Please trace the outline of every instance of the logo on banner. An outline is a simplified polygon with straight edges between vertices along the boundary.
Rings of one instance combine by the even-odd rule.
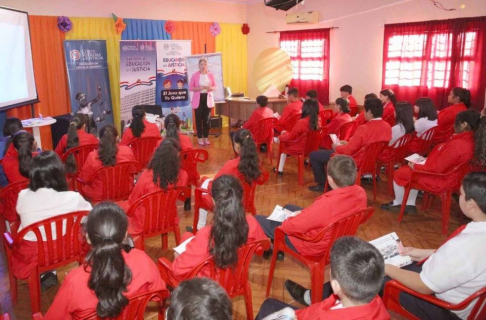
[[[79,60],[81,55],[79,51],[77,50],[71,50],[70,53],[70,57],[71,59],[76,61]]]

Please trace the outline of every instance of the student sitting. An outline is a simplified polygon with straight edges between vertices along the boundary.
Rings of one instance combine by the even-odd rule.
[[[468,109],[471,103],[470,98],[470,91],[466,89],[459,87],[453,88],[448,96],[448,102],[452,106],[447,107],[439,112],[437,121],[438,123],[438,127],[434,135],[433,139],[434,143],[441,143],[447,141],[454,132],[454,122],[456,118],[457,114]]]
[[[408,149],[411,153],[415,153],[419,152],[421,145],[421,138],[425,132],[432,128],[437,126],[437,111],[432,100],[429,98],[418,98],[415,103],[414,111],[418,114],[417,119],[414,124],[415,129],[415,133],[408,147]]]
[[[483,138],[486,134],[486,119],[481,120],[481,127],[480,124],[480,114],[475,110],[469,110],[461,112],[456,116],[455,129],[456,134],[451,137],[449,141],[436,146],[431,152],[425,164],[415,164],[411,163],[407,166],[403,166],[394,172],[394,182],[395,200],[381,205],[381,209],[399,213],[401,206],[406,186],[410,181],[414,170],[424,171],[434,173],[446,173],[459,164],[472,160],[474,156],[477,161],[482,163],[485,156],[484,152],[481,152],[485,147]],[[421,177],[418,182],[429,190],[444,190],[448,185],[452,186],[458,183],[457,181],[440,179],[436,177]],[[416,213],[415,203],[417,198],[418,190],[412,189],[407,200],[406,213]],[[479,126],[476,136],[476,148],[479,152],[475,154],[475,132]]]
[[[283,223],[269,220],[265,216],[257,215],[255,217],[262,227],[268,237],[274,239],[275,229],[281,225],[284,231],[287,245],[295,251],[305,256],[318,256],[322,254],[330,244],[329,238],[325,237],[318,242],[314,243],[304,241],[292,235],[300,234],[304,234],[309,237],[313,237],[320,233],[323,229],[337,221],[358,211],[366,209],[367,205],[366,193],[362,187],[355,184],[357,168],[355,162],[351,157],[343,155],[337,155],[332,157],[327,165],[327,175],[329,185],[334,189],[317,198],[312,205],[304,209],[293,205],[288,205],[284,208],[293,211],[303,210],[295,216],[286,219]]]
[[[286,123],[289,118],[294,115],[302,113],[302,107],[303,103],[299,100],[299,91],[295,88],[291,88],[288,92],[288,105],[284,109],[282,114],[279,119],[278,123],[275,129],[276,132],[279,133],[283,130],[289,131],[293,128],[288,128]]]
[[[333,244],[330,255],[331,279],[325,286],[332,287],[332,292],[327,293],[325,300],[303,309],[298,309],[292,306],[274,299],[267,299],[261,307],[256,319],[281,319],[274,312],[286,313],[289,319],[296,319],[315,320],[319,319],[346,320],[360,319],[365,320],[389,320],[390,316],[378,294],[382,285],[384,274],[384,260],[379,251],[372,245],[356,237],[345,236],[338,239]],[[286,279],[285,286],[293,298],[300,303],[306,305],[310,305],[310,291],[291,281]]]
[[[318,103],[318,113],[319,113],[324,110],[324,108],[322,104],[318,101],[318,95],[316,90],[309,90],[306,92],[306,96],[304,101],[305,103],[305,100],[313,99],[314,100]]]
[[[393,145],[394,143],[405,135],[414,132],[413,108],[411,104],[407,102],[398,102],[395,109],[396,111],[396,124],[392,128],[392,136],[390,141],[389,146]]]
[[[121,145],[117,145],[116,141],[118,136],[117,128],[113,125],[109,124],[103,127],[99,132],[100,138],[99,145],[99,149],[90,152],[79,174],[79,178],[85,181],[87,181],[93,172],[98,169],[105,166],[113,166],[122,161],[136,161],[132,151],[128,146]],[[87,195],[92,201],[102,201],[101,196],[103,188],[102,181],[96,178],[91,184],[82,186],[83,194]]]
[[[321,125],[321,120],[318,111],[318,101],[311,99],[304,101],[301,117],[289,133],[284,129],[280,134],[279,139],[280,143],[283,143],[288,153],[295,152],[301,152],[305,151],[307,143],[307,136],[299,141],[298,143],[294,143],[295,140],[310,131],[315,131],[320,129]],[[285,153],[280,154],[280,159],[278,173],[282,176],[287,154]]]
[[[353,119],[356,121],[358,125],[359,126],[364,124],[368,121],[365,118],[365,111],[363,111]],[[365,95],[365,101],[368,99],[377,99],[378,97],[376,94],[372,93]]]
[[[352,94],[352,87],[349,85],[345,85],[340,88],[340,92],[341,98],[346,99],[349,101],[349,107],[350,111],[354,111],[354,114],[356,114],[358,109],[357,108],[357,104],[356,100]]]
[[[99,140],[92,134],[86,132],[85,130],[87,122],[87,117],[83,114],[75,114],[71,119],[67,134],[63,135],[61,139],[55,149],[55,151],[60,158],[69,150],[75,147],[92,144],[98,144]],[[76,167],[77,165],[74,156],[70,156],[66,162],[66,171],[70,173],[71,172],[76,172]],[[82,167],[83,163],[79,165]]]
[[[166,130],[166,134],[165,138],[171,138],[179,142],[180,146],[180,151],[186,151],[193,148],[192,140],[189,136],[181,133],[180,128],[181,123],[179,117],[175,114],[171,113],[165,117],[164,121],[164,125]],[[164,140],[163,139],[157,142],[156,148],[159,147]]]
[[[222,268],[235,267],[238,262],[238,249],[245,244],[257,240],[265,239],[266,237],[260,226],[254,217],[250,215],[246,215],[242,203],[243,189],[238,179],[230,175],[223,175],[215,180],[212,186],[211,195],[215,202],[214,215],[211,225],[203,228],[198,231],[193,239],[188,243],[184,252],[174,260],[172,270],[174,275],[182,281],[192,269],[210,256],[213,256],[215,263],[218,268]],[[200,276],[209,276],[209,270],[205,268],[200,271]],[[194,235],[191,233],[185,233],[182,238],[183,241]]]
[[[131,248],[124,244],[127,232],[128,221],[125,212],[114,203],[104,202],[95,206],[88,216],[86,227],[87,233],[87,241],[93,246],[83,265],[78,267],[69,272],[65,278],[52,304],[46,314],[45,319],[53,320],[60,319],[83,319],[95,313],[101,318],[116,318],[128,304],[130,297],[149,291],[166,289],[166,285],[160,277],[158,269],[150,257],[143,251]]]
[[[156,124],[148,122],[145,118],[146,114],[144,109],[142,105],[137,105],[132,108],[132,116],[133,118],[129,128],[124,131],[122,138],[119,145],[127,145],[133,140],[144,137],[160,137],[160,132]]]
[[[250,130],[259,120],[275,117],[272,115],[274,114],[273,110],[267,107],[268,103],[268,98],[265,96],[261,95],[256,98],[257,109],[254,110],[250,117],[244,124],[242,128]]]
[[[13,183],[27,179],[29,175],[30,166],[32,159],[37,153],[33,152],[35,142],[33,136],[27,132],[19,132],[12,138],[12,143],[8,148],[2,163],[8,182]]]
[[[3,131],[3,137],[0,138],[0,159],[3,159],[8,149],[12,142],[13,136],[19,131],[23,130],[23,126],[21,122],[18,118],[14,117],[10,117],[5,120]],[[8,181],[4,171],[3,166],[0,165],[0,187],[5,187],[8,183]]]
[[[323,149],[332,149],[332,141],[329,135],[331,134],[335,134],[339,137],[340,133],[340,129],[342,125],[352,121],[352,119],[350,115],[349,102],[346,98],[338,98],[335,102],[334,109],[336,116],[332,119],[330,123],[325,126],[326,131],[325,132],[326,134],[321,145]]]
[[[226,291],[214,281],[208,278],[194,278],[181,282],[179,285],[172,293],[170,305],[167,312],[167,320],[191,320],[195,319],[202,320],[233,320],[232,309],[232,303]]]
[[[438,298],[452,304],[456,304],[462,301],[477,291],[486,286],[486,246],[482,245],[486,242],[486,178],[486,172],[472,172],[465,176],[460,189],[459,206],[466,217],[473,221],[458,228],[439,249],[421,249],[410,247],[405,247],[401,254],[410,256],[415,262],[427,260],[421,265],[416,263],[401,269],[391,265],[385,265],[385,272],[388,277],[398,281],[407,287],[422,294],[433,294]],[[467,319],[477,301],[476,299],[468,306],[461,310],[450,311],[405,293],[400,293],[400,302],[401,306],[420,319]]]
[[[365,117],[368,122],[365,125],[359,126],[355,133],[349,142],[341,141],[340,145],[332,144],[333,150],[320,150],[312,152],[309,158],[317,185],[309,187],[310,191],[323,192],[326,179],[326,176],[324,168],[333,153],[349,155],[355,160],[358,167],[360,166],[363,156],[361,149],[370,144],[378,142],[389,142],[391,138],[391,128],[389,124],[382,120],[383,108],[381,101],[378,99],[366,99],[364,107],[366,112]]]
[[[65,174],[64,166],[60,159],[54,151],[44,151],[32,159],[31,168],[29,175],[30,182],[28,188],[23,190],[19,193],[16,208],[18,214],[20,218],[20,223],[19,232],[23,229],[35,223],[52,217],[77,211],[89,211],[93,207],[78,192],[68,191],[68,186]],[[32,273],[36,265],[38,256],[37,247],[37,238],[33,232],[25,234],[24,241],[19,250],[14,250],[12,271],[17,278],[22,279],[27,279]],[[42,284],[44,288],[57,284],[57,278],[52,272],[42,278]],[[40,231],[44,240],[47,239],[43,227]],[[56,233],[54,228],[53,233],[53,238],[56,239]]]
[[[212,180],[208,179],[204,181],[201,187],[207,189],[209,193],[204,195],[203,199],[207,207],[211,207],[213,203],[210,194],[213,180],[215,180],[222,175],[231,175],[237,178],[239,178],[242,174],[247,184],[255,183],[261,175],[260,161],[256,146],[250,131],[244,129],[240,129],[233,134],[234,150],[240,156],[235,159],[227,161],[214,177]],[[198,225],[198,230],[206,225],[207,211],[203,209],[200,209]]]
[[[136,184],[127,201],[118,203],[126,212],[130,206],[143,196],[150,193],[170,188],[186,186],[188,181],[188,177],[187,172],[180,168],[179,145],[177,141],[171,138],[166,138],[162,144],[157,148],[153,157],[147,167],[142,173],[138,179]],[[145,210],[144,206],[139,206],[133,216],[129,217],[129,234],[134,235],[142,233],[145,225]],[[176,218],[178,224],[178,216]]]
[[[396,114],[395,109],[397,101],[396,97],[394,93],[391,89],[385,89],[381,91],[380,92],[380,100],[382,101],[383,105],[383,115],[382,117],[384,121],[388,122],[391,126],[395,125],[395,118]]]

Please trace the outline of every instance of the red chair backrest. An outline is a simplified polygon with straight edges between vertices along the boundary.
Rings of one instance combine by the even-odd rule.
[[[354,134],[358,126],[358,123],[355,121],[351,121],[349,122],[344,124],[340,126],[339,131],[339,140],[349,141],[349,140]]]
[[[247,287],[249,266],[255,251],[261,248],[266,251],[270,246],[270,239],[265,239],[261,240],[257,240],[246,244],[238,249],[238,261],[234,269],[230,268],[220,269],[215,265],[213,257],[210,257],[194,268],[189,274],[187,280],[196,277],[202,269],[208,266],[210,271],[210,276],[209,278],[219,283],[226,291],[230,297],[234,297],[243,293]]]
[[[362,160],[358,167],[361,174],[370,173],[374,172],[376,169],[376,165],[377,159],[384,146],[388,143],[385,142],[377,142],[366,145],[358,152],[363,154]],[[358,175],[357,179],[362,178]]]
[[[396,141],[394,143],[392,146],[385,146],[385,148],[389,149],[393,152],[394,156],[394,161],[397,162],[401,162],[405,158],[407,151],[408,145],[412,139],[412,134],[406,134]]]
[[[37,222],[28,226],[23,229],[14,237],[13,250],[20,248],[24,240],[24,236],[28,233],[34,234],[36,238],[39,272],[47,270],[51,270],[68,263],[81,260],[79,247],[80,237],[80,230],[83,217],[88,215],[89,211],[79,211],[57,216]],[[45,233],[45,240],[41,234]]]
[[[134,182],[134,175],[142,170],[140,163],[136,161],[121,161],[123,162],[116,163],[115,166],[104,166],[94,171],[88,179],[88,184],[96,179],[100,180],[103,185],[101,199],[104,200],[119,201],[128,199],[130,193]]]
[[[430,152],[434,137],[438,127],[433,127],[424,132],[415,142],[419,144],[418,145],[417,150],[419,154],[424,155],[428,154]]]
[[[278,121],[275,117],[268,118],[262,119],[256,122],[249,130],[252,134],[254,140],[257,145],[264,143],[271,143],[274,136],[274,129],[278,122]]]
[[[322,110],[319,114],[321,121],[321,126],[324,126],[329,122],[327,121],[333,117],[333,111],[331,110]]]
[[[178,187],[176,188],[169,188],[166,190],[161,190],[145,195],[134,202],[127,211],[127,216],[132,216],[139,207],[143,207],[145,211],[144,233],[149,236],[172,227],[175,225],[175,219],[178,213],[176,203],[181,193],[187,193],[191,190],[187,187]]]
[[[4,188],[0,190],[0,203],[1,217],[6,220],[10,221],[14,221],[18,219],[18,216],[16,210],[16,206],[18,195],[20,191],[27,188],[30,180],[25,180],[19,181],[8,185]],[[5,228],[4,222],[0,228],[3,232],[3,228]],[[1,224],[4,221],[0,221]]]
[[[318,130],[311,130],[306,133],[307,137],[305,138],[307,139],[306,144],[306,148],[304,154],[305,158],[306,157],[312,152],[318,149],[324,137],[324,131],[320,129]]]
[[[262,185],[269,179],[269,174],[266,170],[262,170],[260,176],[257,181],[253,182],[251,185],[246,182],[245,178],[242,173],[238,177],[243,187],[243,205],[246,212],[252,213],[252,216],[256,214],[255,200],[255,196],[256,190],[257,185]]]
[[[84,164],[90,152],[99,148],[99,144],[87,144],[89,145],[78,146],[68,150],[62,155],[61,160],[65,163],[70,155],[74,156],[76,165],[76,172],[72,173],[65,174],[69,177],[77,177]]]
[[[197,167],[198,162],[203,163],[208,159],[208,154],[207,150],[201,149],[191,149],[180,152],[181,168],[187,172],[188,176],[188,185],[197,185],[198,179],[199,181],[200,176],[198,172]]]
[[[292,129],[296,124],[299,119],[301,119],[301,113],[299,113],[289,117],[282,126],[284,128],[282,129],[290,132]]]
[[[142,166],[144,169],[148,165],[154,152],[155,148],[157,144],[161,139],[161,137],[140,137],[142,138],[137,138],[130,141],[127,145],[132,149],[133,155],[134,153],[136,159]]]
[[[357,115],[359,110],[359,107],[357,106],[352,106],[354,107],[350,107],[350,113],[349,113],[351,117],[353,117]]]

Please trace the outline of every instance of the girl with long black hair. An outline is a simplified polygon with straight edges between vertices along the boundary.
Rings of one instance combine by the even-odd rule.
[[[395,118],[396,117],[395,108],[397,103],[397,99],[394,93],[391,89],[384,89],[380,91],[380,95],[379,97],[383,104],[383,112],[382,119],[390,124],[390,126],[394,126],[396,121]]]
[[[13,138],[11,147],[8,148],[2,163],[8,182],[12,183],[27,179],[28,179],[32,158],[37,154],[33,152],[35,145],[33,136],[27,132],[18,132]]]
[[[136,249],[130,249],[124,242],[127,232],[128,221],[125,212],[114,203],[104,202],[95,206],[89,215],[86,223],[87,239],[92,248],[83,265],[69,272],[65,279],[44,319],[60,320],[65,319],[78,319],[85,318],[95,313],[101,318],[113,318],[118,316],[128,304],[130,297],[135,295],[154,290],[162,290],[166,288],[165,284],[160,277],[157,267],[150,257],[143,251]]]
[[[184,151],[194,148],[190,137],[187,135],[181,133],[180,130],[181,121],[177,115],[172,113],[165,117],[164,121],[164,125],[166,130],[166,134],[165,138],[171,138],[179,142],[180,146],[180,151]],[[158,142],[157,147],[161,144],[163,140]]]
[[[389,143],[390,146],[394,144],[395,142],[406,134],[414,132],[415,128],[414,129],[413,112],[413,107],[410,103],[403,101],[397,103],[395,108],[396,110],[396,124],[392,128],[392,137]]]
[[[212,187],[211,194],[215,202],[214,217],[210,226],[206,226],[198,231],[193,239],[188,243],[184,252],[174,260],[172,271],[176,277],[182,279],[196,266],[209,256],[213,256],[216,266],[220,268],[235,268],[238,262],[238,249],[245,244],[257,240],[265,239],[266,236],[255,218],[251,215],[246,215],[242,203],[243,189],[238,179],[230,175],[223,175],[214,180]],[[209,276],[208,269],[202,269],[200,275],[203,276]],[[182,238],[183,241],[194,235],[191,233],[185,233]]]
[[[98,144],[99,142],[97,138],[92,134],[85,131],[87,123],[87,116],[83,114],[75,114],[71,119],[67,134],[63,135],[55,149],[55,151],[60,158],[69,150],[76,147],[81,146],[92,144]],[[76,167],[77,165],[75,161],[74,156],[67,158],[65,165],[66,165],[66,172],[76,172]],[[80,164],[81,167],[84,164]]]
[[[302,139],[297,143],[292,143],[292,141],[297,139],[301,136],[309,131],[315,131],[320,129],[321,125],[321,119],[319,116],[319,109],[318,102],[313,99],[308,99],[303,104],[301,118],[297,122],[290,132],[283,130],[279,137],[279,141],[285,145],[286,149],[290,152],[294,150],[298,152],[306,148],[307,138]],[[279,174],[283,174],[283,170],[287,155],[285,152],[280,155],[280,161],[278,170]]]
[[[127,145],[133,140],[143,137],[160,137],[160,131],[156,124],[148,122],[146,119],[146,114],[144,109],[142,105],[137,105],[132,108],[132,120],[129,127],[124,132],[121,140],[119,145]]]
[[[103,127],[99,132],[100,139],[99,144],[99,149],[91,152],[88,156],[79,176],[83,180],[88,180],[92,173],[96,170],[104,166],[113,166],[117,163],[123,161],[136,161],[132,151],[128,146],[117,145],[118,131],[114,125],[108,124]],[[84,194],[94,201],[99,201],[104,200],[100,198],[103,188],[101,180],[96,179],[89,185],[84,185],[82,188]]]
[[[450,92],[448,96],[448,101],[451,105],[441,110],[438,114],[437,120],[438,124],[433,139],[434,143],[441,143],[447,141],[454,132],[454,122],[457,115],[461,112],[466,110],[470,108],[471,102],[471,98],[470,91],[466,89],[459,87],[454,87]]]

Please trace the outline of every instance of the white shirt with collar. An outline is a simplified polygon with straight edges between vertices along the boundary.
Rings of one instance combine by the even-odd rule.
[[[486,286],[486,222],[470,222],[461,233],[444,244],[424,263],[420,277],[426,286],[436,293],[438,298],[454,304],[462,301],[477,291]],[[453,312],[462,319],[466,319],[474,306],[475,301],[466,308],[462,310]]]
[[[415,126],[415,130],[417,134],[417,137],[420,137],[429,129],[437,126],[437,119],[435,120],[429,120],[428,118],[424,117],[416,120],[414,126]]]

